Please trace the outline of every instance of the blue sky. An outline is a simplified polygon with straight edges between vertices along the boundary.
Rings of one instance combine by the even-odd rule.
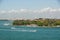
[[[2,0],[1,4],[0,9],[4,10],[9,9],[7,10],[12,9],[17,9],[24,8],[27,9],[25,8],[32,9],[39,9],[43,8],[48,7],[58,8],[59,6],[58,1],[56,0]]]
[[[47,17],[47,18],[60,18],[60,16],[59,15],[60,13],[59,13],[60,11],[55,12],[54,10],[57,10],[57,9],[60,10],[59,8],[60,8],[60,4],[58,0],[1,0],[1,2],[0,2],[0,18],[20,18],[21,17],[21,18],[34,18],[34,17],[37,17],[37,18],[43,17],[44,18],[44,17]],[[48,10],[51,11],[51,10],[54,11],[54,12],[52,12],[52,15],[51,12],[49,12],[47,11],[46,14],[45,11],[43,13],[38,13],[39,11],[41,12],[40,10],[44,10],[44,8]],[[23,13],[20,12],[16,12],[19,11],[19,10],[22,11]],[[34,10],[36,13],[34,14]],[[13,12],[11,12],[12,10]],[[28,11],[28,10],[30,10]],[[31,10],[33,10],[31,11]],[[37,11],[37,10],[39,10]],[[10,14],[10,13],[12,13]],[[54,9],[53,8],[54,8]],[[52,9],[53,9],[53,10]],[[32,12],[33,11],[33,12]],[[9,12],[10,12],[10,13]],[[58,13],[58,14],[57,13]],[[57,14],[57,15],[56,15]],[[8,17],[7,17],[8,16]]]

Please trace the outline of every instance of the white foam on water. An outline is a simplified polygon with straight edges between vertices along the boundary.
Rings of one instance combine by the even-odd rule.
[[[2,25],[6,26],[11,25],[9,23],[5,23]]]
[[[11,27],[11,29],[17,29],[15,27]]]
[[[14,31],[21,32],[37,32],[37,30],[33,30],[21,29],[0,29],[0,30],[5,31],[9,31],[14,32],[12,31],[16,32]]]
[[[14,30],[10,30],[10,31],[14,31],[23,32],[36,32],[38,30],[29,30],[21,29],[23,30],[18,29],[16,30],[15,28]]]
[[[19,28],[11,27],[12,30],[10,31],[17,31],[28,32],[36,32],[38,30],[29,30],[25,29],[21,28],[23,29]]]

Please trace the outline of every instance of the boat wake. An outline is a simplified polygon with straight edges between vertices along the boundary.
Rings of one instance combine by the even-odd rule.
[[[11,25],[9,23],[5,23],[2,25],[6,26]]]
[[[24,32],[36,32],[38,30],[26,30],[22,29],[24,30],[11,30],[9,31],[13,31]]]
[[[22,28],[23,29],[17,28],[12,27],[11,29],[0,29],[0,31],[3,30],[1,31],[6,31],[17,32],[37,32],[37,30],[33,30],[29,29],[30,30],[26,29]]]

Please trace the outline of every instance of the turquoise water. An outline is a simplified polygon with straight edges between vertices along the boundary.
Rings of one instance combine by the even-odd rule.
[[[11,21],[0,21],[0,40],[60,40],[60,28],[44,28],[38,27],[34,28],[32,27],[20,26],[21,27],[17,26],[7,25],[3,25],[6,23],[11,23]]]

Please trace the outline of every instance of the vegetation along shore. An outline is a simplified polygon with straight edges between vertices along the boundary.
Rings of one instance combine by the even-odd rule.
[[[40,19],[29,20],[31,19],[23,20],[25,19],[19,20],[15,20],[13,21],[13,25],[31,25],[31,26],[35,25],[41,27],[39,26],[44,27],[44,26],[47,27],[60,27],[60,19],[54,19],[44,18],[46,19],[42,18],[38,18]]]

